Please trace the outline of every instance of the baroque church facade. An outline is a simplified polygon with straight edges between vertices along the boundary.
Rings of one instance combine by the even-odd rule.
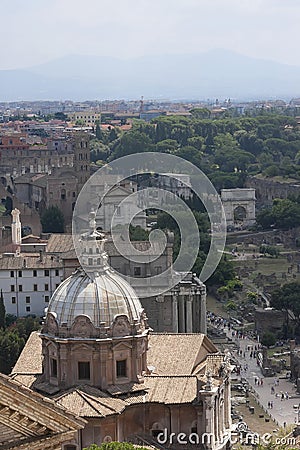
[[[39,403],[43,399],[60,412],[64,410],[69,422],[68,435],[61,435],[61,441],[48,448],[68,450],[79,450],[94,443],[99,444],[109,441],[127,441],[159,448],[192,448],[218,450],[230,448],[231,409],[230,402],[230,365],[228,355],[222,355],[204,333],[154,333],[149,327],[146,314],[133,288],[110,268],[104,248],[104,235],[97,231],[95,224],[82,237],[83,266],[63,282],[55,291],[50,301],[42,331],[31,335],[13,370],[9,381],[12,385],[11,389],[25,389],[37,398],[36,413],[38,419]],[[10,407],[18,414],[21,405],[12,403]],[[44,449],[42,438],[40,448],[37,435],[35,449]],[[178,439],[182,439],[182,432],[186,437],[184,446]],[[15,446],[12,436],[10,448],[24,448]],[[26,438],[21,435],[16,438],[19,443]]]

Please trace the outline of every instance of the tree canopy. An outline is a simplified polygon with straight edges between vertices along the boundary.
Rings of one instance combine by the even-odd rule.
[[[48,233],[63,233],[64,231],[64,218],[63,214],[60,209],[56,206],[50,206],[49,208],[45,209],[45,210],[41,215],[41,220],[42,228],[43,232]]]
[[[288,229],[300,226],[300,203],[292,199],[274,199],[272,207],[261,210],[257,215],[256,220],[258,225],[260,225],[263,229],[267,229],[272,226],[276,228]]]
[[[0,373],[9,374],[26,342],[31,332],[35,330],[39,329],[39,319],[30,316],[25,318],[17,318],[8,314],[5,318],[5,323],[4,327],[0,327]]]
[[[271,297],[270,306],[278,310],[286,312],[286,324],[288,328],[289,322],[289,310],[293,315],[293,321],[298,329],[300,329],[300,282],[290,282],[292,283],[287,283],[273,291]]]

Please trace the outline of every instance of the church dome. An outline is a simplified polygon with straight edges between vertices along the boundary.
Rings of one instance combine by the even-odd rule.
[[[61,283],[52,296],[47,312],[53,314],[59,327],[71,327],[78,316],[87,316],[95,327],[110,327],[117,316],[127,316],[129,323],[132,324],[139,320],[143,311],[142,306],[134,290],[126,281],[109,269],[104,272],[95,274],[92,278],[82,270],[79,270],[74,274]]]
[[[43,329],[43,333],[64,337],[76,337],[99,338],[117,337],[135,335],[148,331],[147,319],[141,304],[133,288],[121,277],[114,272],[107,263],[107,255],[104,250],[104,235],[95,229],[95,220],[92,220],[92,230],[81,236],[81,251],[80,260],[82,267],[58,286],[51,299],[47,311],[46,319]]]

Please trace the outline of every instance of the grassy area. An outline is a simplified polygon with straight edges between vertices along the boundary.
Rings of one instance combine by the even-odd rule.
[[[226,313],[225,304],[220,302],[216,299],[216,298],[209,294],[207,296],[207,310],[212,312],[217,315],[227,318],[229,317],[227,311]]]
[[[289,347],[285,346],[283,346],[279,347],[269,348],[267,351],[268,357],[273,357],[274,353],[281,354],[279,353],[289,351]]]
[[[294,280],[300,280],[300,273],[297,273],[296,265],[294,265],[293,272],[290,274],[287,273],[288,268],[291,264],[286,258],[281,256],[277,258],[260,258],[256,260],[233,260],[233,262],[237,268],[254,269],[251,273],[249,278],[253,280],[259,272],[264,275],[270,275],[274,273],[276,274],[278,282],[282,281],[286,282]],[[285,271],[287,280],[282,280],[282,275]],[[257,262],[257,266],[255,268],[255,262]],[[293,274],[297,275],[294,279]]]

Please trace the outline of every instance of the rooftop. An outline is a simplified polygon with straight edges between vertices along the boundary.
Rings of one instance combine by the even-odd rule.
[[[58,268],[62,267],[62,262],[58,259],[50,255],[43,254],[41,259],[39,254],[36,254],[36,256],[32,256],[32,254],[28,256],[24,254],[20,254],[20,256],[3,256],[0,260],[0,270],[18,270],[35,269]]]

